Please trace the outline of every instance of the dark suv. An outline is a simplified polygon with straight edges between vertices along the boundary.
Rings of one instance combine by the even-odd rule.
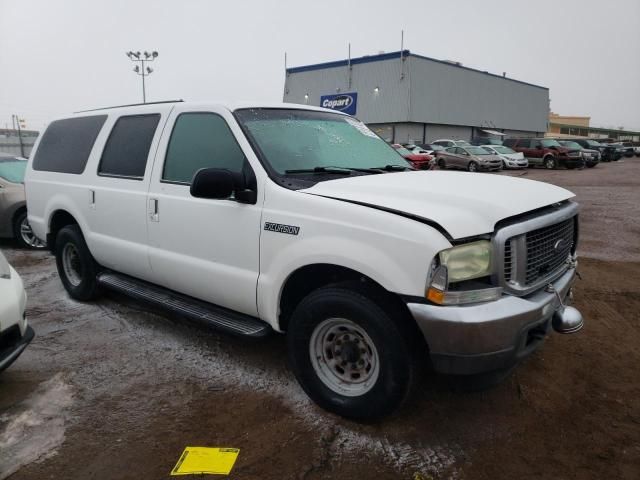
[[[562,146],[557,140],[546,138],[509,138],[504,141],[503,145],[511,148],[517,152],[522,152],[528,160],[530,166],[540,165],[551,170],[560,167],[564,167],[571,169],[584,166],[584,161],[580,151]]]
[[[582,138],[572,138],[570,139],[566,139],[576,142],[584,148],[589,149],[594,149],[600,151],[601,155],[601,160],[605,162],[613,161],[617,161],[622,155],[620,151],[614,146],[605,143],[601,143],[595,140]]]

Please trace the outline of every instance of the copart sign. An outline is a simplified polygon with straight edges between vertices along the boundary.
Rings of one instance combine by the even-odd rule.
[[[357,106],[357,93],[347,93],[321,96],[320,107],[336,110],[351,115],[355,115]]]

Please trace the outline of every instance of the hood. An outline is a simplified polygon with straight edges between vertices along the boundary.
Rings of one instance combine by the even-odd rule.
[[[436,223],[448,232],[453,239],[468,237],[493,232],[495,224],[501,220],[571,198],[575,195],[567,190],[547,183],[498,175],[442,171],[414,171],[361,176],[325,181],[299,192],[343,200],[409,215]]]
[[[503,157],[512,160],[523,160],[524,158],[524,154],[521,152],[515,152],[517,153],[507,154],[499,154]]]

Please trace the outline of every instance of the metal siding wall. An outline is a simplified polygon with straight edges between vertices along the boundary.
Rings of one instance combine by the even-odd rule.
[[[358,96],[356,116],[365,123],[378,123],[407,122],[409,115],[408,109],[409,95],[409,80],[406,74],[408,66],[405,60],[405,79],[401,80],[401,64],[399,59],[395,59],[352,65],[352,85],[348,87],[348,67],[336,67],[288,74],[285,84],[284,102],[320,106],[320,96],[331,94],[357,92]],[[379,93],[374,93],[374,87],[380,88]],[[309,95],[308,103],[304,98],[305,93]],[[340,92],[335,91],[339,88]]]
[[[408,143],[422,143],[423,131],[423,124],[407,123],[403,123],[401,124],[396,124],[395,129],[395,135],[394,142],[403,144]]]
[[[427,143],[440,139],[464,140],[469,141],[471,140],[472,132],[472,128],[468,127],[449,125],[441,125],[427,124],[426,129],[426,135]]]
[[[535,132],[546,131],[549,111],[549,90],[485,74],[430,60],[410,56],[407,62],[411,87],[411,101],[410,120],[416,122],[456,125],[482,126],[495,129],[506,128]]]

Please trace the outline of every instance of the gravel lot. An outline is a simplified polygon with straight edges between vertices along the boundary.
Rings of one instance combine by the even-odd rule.
[[[640,479],[640,172],[639,157],[579,171],[530,170],[504,173],[553,183],[573,190],[581,203],[581,281],[577,285],[576,304],[587,320],[583,332],[570,336],[551,335],[544,346],[500,385],[480,393],[456,393],[448,387],[446,379],[427,374],[417,395],[399,414],[375,425],[360,425],[323,412],[309,401],[286,368],[285,342],[279,335],[255,343],[207,331],[113,294],[89,305],[73,301],[64,293],[51,256],[44,252],[20,251],[5,241],[0,246],[23,278],[29,293],[28,316],[38,335],[22,357],[0,376],[0,479],[10,476],[12,480],[55,478],[76,479],[167,478],[185,446],[235,447],[241,450],[230,479],[268,479],[373,478],[380,479],[611,478]]]

